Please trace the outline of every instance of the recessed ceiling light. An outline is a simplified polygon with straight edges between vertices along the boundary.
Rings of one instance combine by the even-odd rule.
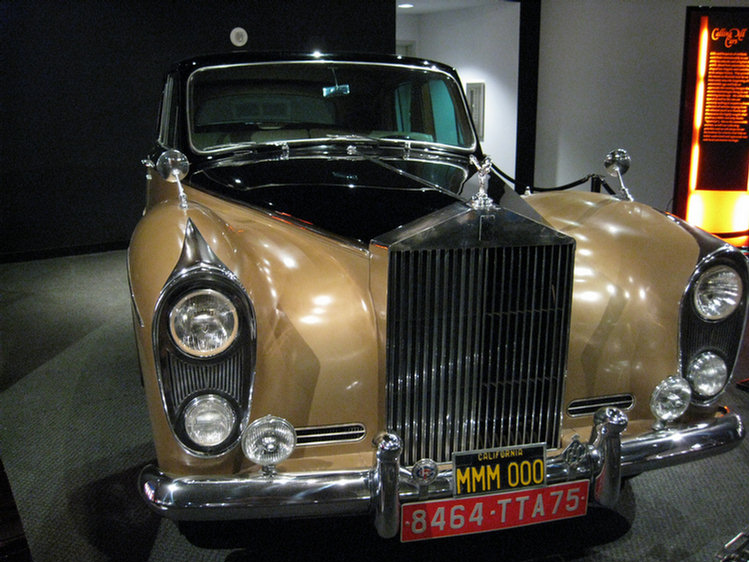
[[[405,9],[409,9],[414,7],[414,4],[410,3],[400,3],[399,5],[398,3],[398,8]]]

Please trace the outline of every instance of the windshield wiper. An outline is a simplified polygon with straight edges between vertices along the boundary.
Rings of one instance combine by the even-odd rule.
[[[379,140],[378,138],[362,134],[356,133],[341,133],[337,134],[331,133],[325,134],[325,138],[333,140],[348,141],[354,141],[371,142],[376,144]]]
[[[199,150],[206,152],[215,151],[213,150],[235,149],[245,147],[249,145],[251,146],[257,144],[250,141],[245,142],[241,142],[224,143],[203,147]]]
[[[328,138],[344,140],[357,140],[378,143],[384,141],[390,144],[400,144],[406,142],[420,142],[427,143],[432,142],[413,138],[407,133],[402,133],[395,132],[381,135],[369,135],[358,133],[326,134]]]

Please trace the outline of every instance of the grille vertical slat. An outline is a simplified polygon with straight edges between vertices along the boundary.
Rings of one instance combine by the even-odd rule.
[[[567,338],[557,330],[552,330],[550,326],[552,346],[551,355],[551,364],[558,364],[562,362],[566,363],[567,353]],[[547,431],[547,442],[552,438],[550,431],[557,421],[561,422],[562,415],[563,385],[559,384],[553,389],[554,393],[550,401],[553,407],[549,412],[551,418],[549,428]],[[556,255],[555,270],[559,272],[559,275],[571,279],[573,275],[573,260],[565,257],[561,248],[557,248]],[[570,304],[568,301],[566,310],[558,310],[552,322],[559,325],[568,322]],[[564,298],[561,292],[559,298]],[[571,286],[567,289],[571,292]],[[562,288],[557,288],[558,292]]]
[[[515,445],[530,442],[544,442],[553,447],[558,441],[570,300],[573,247],[570,243],[557,245],[444,249],[412,249],[390,252],[388,300],[388,426],[405,440],[404,463],[411,464],[424,457],[447,462],[455,451]]]
[[[201,364],[186,360],[171,353],[167,354],[163,374],[165,382],[166,394],[171,407],[176,410],[193,393],[207,389],[222,392],[232,397],[239,402],[248,391],[248,379],[244,375],[243,368],[246,363],[245,352],[240,346],[235,353],[219,364]]]

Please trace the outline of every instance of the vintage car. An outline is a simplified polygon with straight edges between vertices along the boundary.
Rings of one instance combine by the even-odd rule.
[[[158,460],[139,475],[140,492],[151,509],[177,521],[372,514],[377,533],[405,541],[487,531],[583,515],[591,504],[615,506],[624,477],[729,450],[745,436],[741,420],[718,401],[731,380],[746,321],[749,266],[740,251],[674,217],[632,200],[620,187],[612,194],[586,188],[544,193],[513,187],[481,150],[455,70],[435,62],[398,57],[233,53],[182,60],[166,74],[156,145],[147,159],[146,209],[131,238],[128,263],[136,339]],[[609,166],[619,176],[626,166],[626,155],[615,152]]]

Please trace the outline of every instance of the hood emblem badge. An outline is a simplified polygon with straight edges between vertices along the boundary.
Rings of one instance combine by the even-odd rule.
[[[478,192],[470,199],[470,206],[477,210],[487,210],[495,207],[494,201],[489,196],[486,190],[487,184],[487,178],[491,169],[492,164],[491,159],[487,156],[480,162],[475,155],[470,155],[470,162],[475,166],[478,172],[479,188]]]

